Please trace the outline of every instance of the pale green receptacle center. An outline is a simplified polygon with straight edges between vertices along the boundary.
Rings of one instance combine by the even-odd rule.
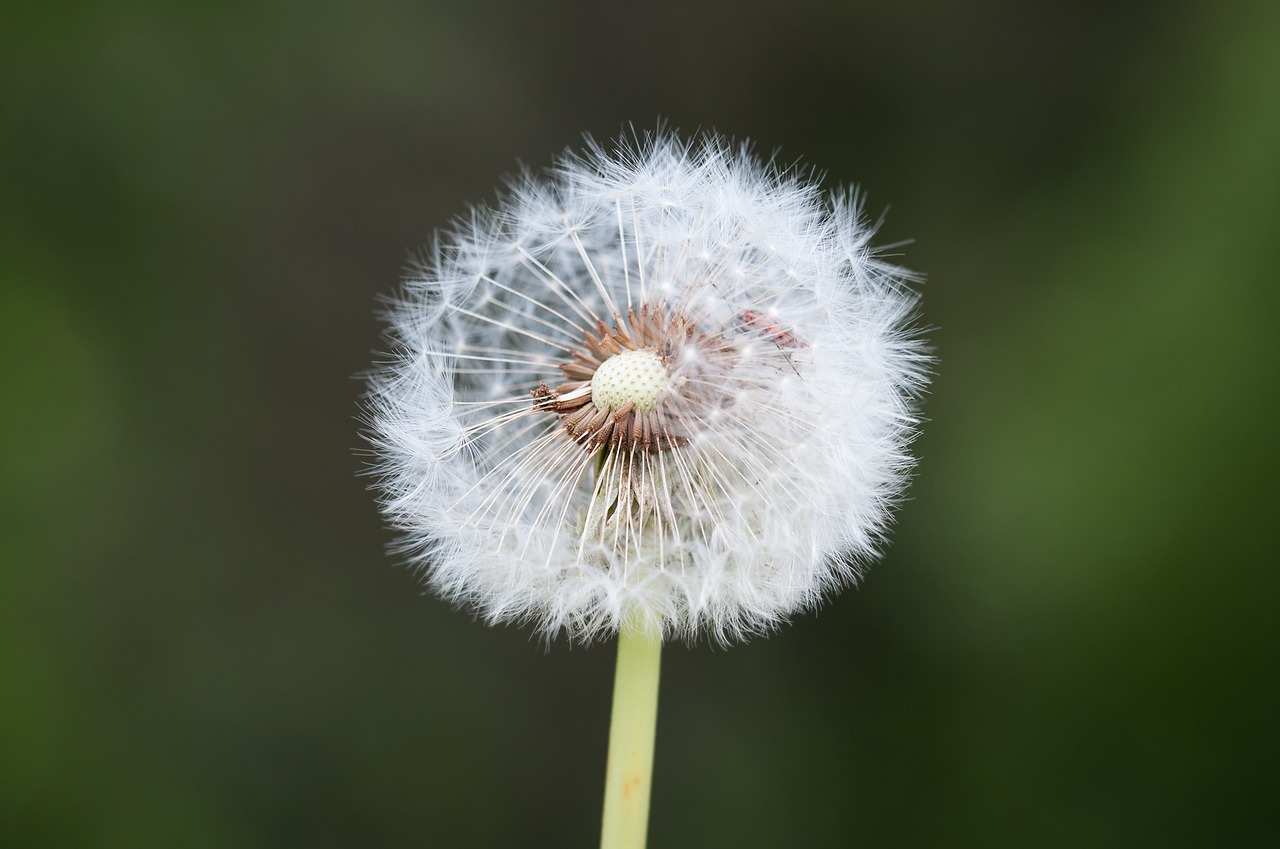
[[[647,350],[628,350],[611,357],[598,366],[591,380],[592,402],[598,409],[617,409],[631,403],[637,412],[646,413],[653,409],[669,380],[667,369],[661,358],[656,352]]]

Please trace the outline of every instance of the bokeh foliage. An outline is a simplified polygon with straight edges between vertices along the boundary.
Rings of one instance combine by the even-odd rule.
[[[392,290],[407,256],[520,160],[539,167],[586,130],[606,138],[627,123],[718,129],[862,186],[908,264],[929,275],[924,309],[940,359],[916,480],[889,553],[863,584],[771,638],[728,650],[667,650],[651,837],[654,846],[1244,846],[1280,842],[1272,788],[1278,744],[1274,543],[1280,195],[1280,8],[1274,4],[912,3],[412,3],[381,0],[364,4],[11,3],[0,44],[0,720],[0,844],[8,846],[590,846],[597,830],[612,656],[609,647],[544,647],[518,629],[489,630],[431,598],[383,552],[388,540],[359,471],[358,378],[380,345],[375,298]]]

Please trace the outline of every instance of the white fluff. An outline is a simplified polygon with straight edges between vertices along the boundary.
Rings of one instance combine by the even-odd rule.
[[[546,176],[524,175],[494,207],[475,210],[439,240],[431,256],[412,272],[390,317],[394,360],[372,380],[369,409],[386,514],[403,535],[403,546],[435,592],[494,621],[532,622],[541,632],[589,640],[615,632],[628,617],[649,620],[668,637],[736,639],[768,629],[857,578],[861,565],[874,556],[913,461],[907,451],[918,421],[912,405],[925,384],[929,358],[911,325],[916,303],[909,274],[876,258],[855,195],[827,196],[802,174],[767,164],[716,136],[690,143],[662,133],[564,156]],[[688,440],[664,452],[635,452],[611,466],[570,437],[555,414],[534,408],[530,393],[541,383],[563,383],[559,367],[598,318],[609,326],[643,303],[680,313],[729,351]]]

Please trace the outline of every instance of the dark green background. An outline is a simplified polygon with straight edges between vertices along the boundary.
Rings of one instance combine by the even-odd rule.
[[[916,478],[889,553],[864,583],[771,637],[727,650],[673,646],[666,650],[651,833],[652,846],[1001,847],[1265,846],[1279,842],[1276,521],[1280,179],[1280,5],[1273,3],[893,3],[382,3],[9,3],[0,33],[0,833],[3,846],[198,847],[590,846],[596,840],[612,665],[611,646],[545,648],[522,629],[489,629],[429,596],[394,558],[360,469],[356,379],[380,344],[375,299],[393,290],[407,258],[468,202],[484,200],[519,160],[538,167],[587,131],[607,138],[627,123],[717,129],[822,167],[832,184],[859,183],[874,214],[891,206],[880,242],[903,242],[903,263],[928,275],[924,310],[939,357]]]

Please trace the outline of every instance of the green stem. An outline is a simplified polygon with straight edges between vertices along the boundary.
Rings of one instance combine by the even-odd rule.
[[[641,849],[645,846],[649,807],[659,683],[661,637],[654,626],[626,625],[620,630],[610,730],[601,843],[601,849]]]

